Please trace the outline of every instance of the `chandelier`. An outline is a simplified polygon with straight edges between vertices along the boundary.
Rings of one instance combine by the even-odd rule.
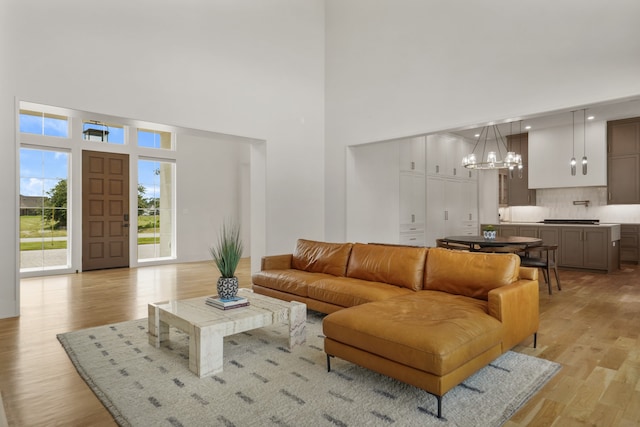
[[[493,125],[484,127],[478,136],[475,144],[472,153],[463,157],[462,164],[465,168],[472,169],[486,170],[495,169],[509,169],[511,173],[517,167],[520,177],[523,166],[521,155],[507,149],[507,145],[497,125]],[[494,142],[488,137],[492,131],[493,137]]]

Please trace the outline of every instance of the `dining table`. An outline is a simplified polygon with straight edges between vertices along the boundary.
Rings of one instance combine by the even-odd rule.
[[[489,239],[479,235],[464,235],[462,236],[448,236],[441,239],[445,242],[467,245],[471,251],[473,251],[484,248],[512,247],[528,247],[542,245],[542,239],[533,237],[523,236],[498,236]]]

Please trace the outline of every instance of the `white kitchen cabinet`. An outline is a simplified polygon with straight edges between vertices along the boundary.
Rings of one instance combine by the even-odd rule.
[[[424,174],[402,171],[400,174],[400,224],[420,224],[424,227],[425,213],[425,178]]]
[[[478,211],[477,202],[477,182],[458,179],[443,178],[428,176],[426,190],[427,197],[426,220],[426,246],[435,246],[436,239],[453,235],[478,235],[478,226],[477,215]]]
[[[436,175],[444,177],[452,177],[466,179],[475,179],[478,172],[462,167],[462,158],[471,152],[473,145],[461,137],[450,134],[436,134],[427,136],[426,143],[426,173],[432,175]]]
[[[399,148],[400,170],[403,171],[419,172],[424,173],[425,169],[425,151],[426,137],[424,136],[409,138],[398,141]]]
[[[530,189],[577,187],[607,186],[607,146],[606,121],[588,122],[586,126],[586,153],[588,160],[588,175],[582,175],[581,164],[581,159],[584,153],[584,137],[582,119],[576,113],[575,138],[575,151],[573,147],[573,133],[571,123],[567,126],[559,126],[537,130],[533,129],[528,131],[528,185]],[[574,153],[578,162],[576,176],[571,176],[569,162]]]
[[[476,180],[471,180],[467,181],[462,181],[463,191],[463,204],[464,212],[463,210],[464,217],[463,219],[467,221],[478,221],[478,184]]]
[[[424,228],[425,222],[425,177],[423,173],[402,171],[400,174],[400,193],[399,197],[400,211],[400,221],[399,244],[419,245],[422,246],[425,242]]]
[[[479,230],[478,219],[478,184],[477,175],[460,166],[462,157],[471,150],[470,144],[462,138],[446,134],[426,137],[410,138],[389,142],[353,147],[349,149],[347,160],[347,237],[348,241],[393,243],[435,246],[435,239],[450,235],[477,235]],[[438,164],[437,170],[443,173],[429,173],[429,167],[434,172]]]

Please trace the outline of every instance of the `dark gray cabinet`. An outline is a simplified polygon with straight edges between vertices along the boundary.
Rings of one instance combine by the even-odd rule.
[[[582,268],[598,270],[609,270],[609,258],[610,232],[607,228],[585,227],[563,227],[561,230],[560,253],[561,265],[567,267]]]
[[[632,118],[607,122],[607,166],[608,204],[640,204],[640,118]]]
[[[584,227],[578,226],[539,225],[533,224],[503,224],[495,225],[498,236],[523,236],[541,238],[544,244],[558,244],[558,266],[563,267],[605,271],[610,272],[618,268],[620,257],[620,241],[612,241],[612,227],[597,225]]]
[[[501,225],[497,227],[497,235],[504,237],[516,236],[520,235],[519,232],[519,226]]]
[[[640,260],[640,224],[622,224],[621,227],[620,254],[620,261],[626,263],[633,263],[638,264]]]
[[[521,155],[524,168],[522,178],[519,178],[517,170],[514,170],[514,178],[507,178],[507,202],[509,206],[517,206],[536,205],[536,191],[533,189],[529,189],[528,172],[528,133],[521,133],[523,134],[509,135],[507,138],[509,151],[514,151]]]

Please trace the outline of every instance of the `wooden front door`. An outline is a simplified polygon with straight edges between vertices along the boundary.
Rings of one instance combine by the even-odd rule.
[[[129,156],[125,154],[117,154],[84,150],[82,164],[82,209],[83,213],[82,224],[82,271],[122,267],[129,267]]]

